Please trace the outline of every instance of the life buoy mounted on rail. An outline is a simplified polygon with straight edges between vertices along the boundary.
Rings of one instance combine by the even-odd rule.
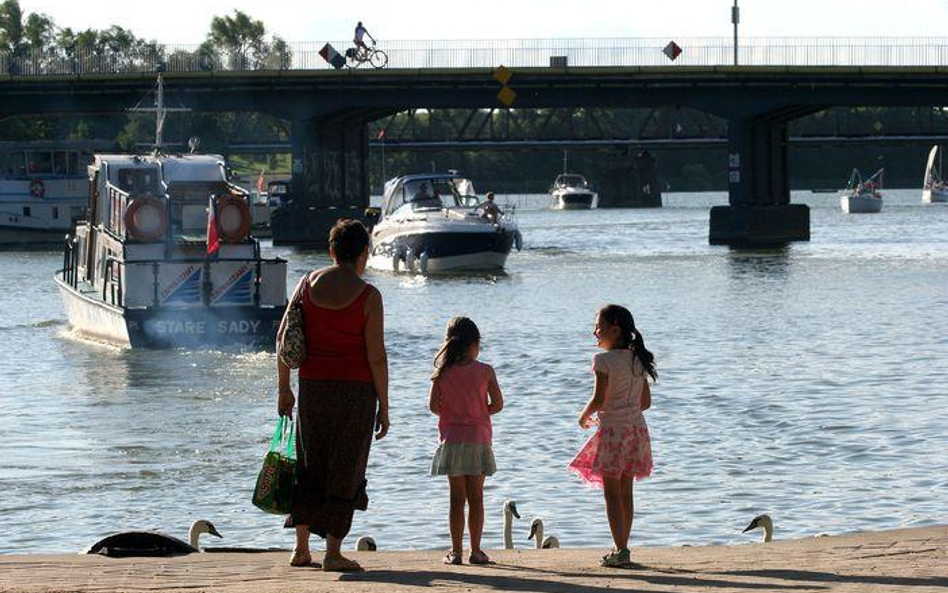
[[[246,197],[235,194],[224,194],[216,197],[214,219],[220,239],[226,243],[241,243],[249,237],[252,221],[252,216]]]
[[[138,241],[147,243],[160,241],[165,235],[169,224],[167,206],[165,200],[149,195],[144,195],[132,199],[127,205],[123,216],[126,232],[130,237]]]
[[[31,195],[37,198],[42,198],[45,193],[45,185],[42,179],[34,179],[30,181],[29,187],[29,191]]]

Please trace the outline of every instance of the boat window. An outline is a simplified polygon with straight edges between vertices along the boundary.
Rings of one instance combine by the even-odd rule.
[[[53,168],[53,164],[52,153],[48,151],[27,151],[27,174],[48,174],[52,172]]]
[[[147,193],[160,193],[158,190],[158,171],[153,168],[125,168],[118,171],[118,185],[121,190],[134,194]]]
[[[584,177],[577,175],[561,175],[558,180],[558,183],[563,186],[570,187],[585,187],[586,183]]]
[[[0,170],[5,175],[9,177],[16,176],[21,176],[25,174],[24,157],[23,153],[20,151],[15,152],[0,153]]]
[[[59,175],[64,175],[68,173],[67,156],[67,151],[53,151],[52,168],[52,173]]]
[[[59,208],[54,206],[53,208],[52,206],[52,218],[55,219],[59,219]]]
[[[23,216],[28,217],[32,216],[31,215],[31,207],[23,207]]]

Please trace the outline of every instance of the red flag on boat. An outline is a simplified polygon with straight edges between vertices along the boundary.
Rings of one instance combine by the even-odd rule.
[[[385,138],[386,133],[384,128],[381,128],[378,133],[377,136],[377,140],[381,140]]]
[[[207,239],[207,254],[211,255],[217,252],[220,244],[220,238],[218,232],[216,221],[216,201],[214,195],[209,198],[208,216]]]

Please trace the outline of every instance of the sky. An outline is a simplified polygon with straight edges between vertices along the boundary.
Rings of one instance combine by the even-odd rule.
[[[533,38],[570,37],[642,37],[731,36],[730,9],[733,0],[616,0],[585,3],[575,0],[481,0],[472,4],[450,0],[355,1],[339,0],[162,0],[148,3],[117,0],[19,0],[24,12],[42,12],[52,17],[60,27],[105,28],[113,23],[131,29],[139,36],[165,43],[200,43],[205,37],[211,17],[239,9],[264,22],[268,30],[292,42],[318,42],[351,38],[354,22],[361,19],[376,39]],[[741,36],[948,36],[948,0],[741,0]]]

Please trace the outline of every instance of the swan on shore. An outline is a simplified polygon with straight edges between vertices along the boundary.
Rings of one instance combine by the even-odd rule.
[[[198,520],[193,523],[189,531],[189,544],[177,538],[157,532],[126,532],[110,535],[96,542],[86,550],[84,554],[98,554],[110,557],[164,557],[190,554],[200,552],[199,541],[200,536],[205,533],[221,538],[223,537],[210,521]]]
[[[764,533],[763,542],[767,543],[772,541],[774,529],[772,518],[767,514],[762,514],[754,518],[751,522],[741,533],[745,533],[757,529],[763,529]]]
[[[528,539],[535,540],[536,549],[551,549],[560,548],[560,543],[557,537],[553,536],[548,536],[544,538],[544,524],[542,519],[538,517],[532,520],[530,534]]]
[[[503,506],[504,512],[504,524],[503,533],[504,549],[514,549],[512,529],[513,518],[521,519],[521,518],[516,506],[516,502],[512,500],[505,501]]]
[[[377,551],[377,546],[375,541],[373,538],[366,536],[362,536],[357,540],[356,547],[356,551]]]

